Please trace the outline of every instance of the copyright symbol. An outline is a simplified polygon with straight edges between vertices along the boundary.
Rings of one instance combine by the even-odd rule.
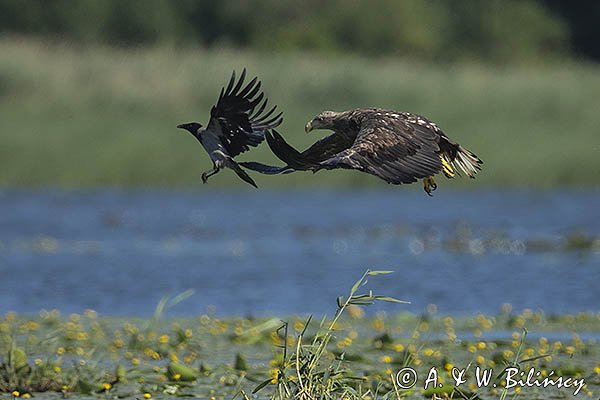
[[[415,386],[417,382],[417,374],[415,370],[409,367],[407,367],[402,369],[397,373],[396,378],[397,385],[402,389],[409,389]]]

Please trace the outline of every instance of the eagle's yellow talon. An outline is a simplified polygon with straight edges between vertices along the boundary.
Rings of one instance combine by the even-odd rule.
[[[432,196],[431,192],[435,191],[437,189],[437,185],[434,180],[433,177],[423,178],[424,187],[424,191],[430,196]]]

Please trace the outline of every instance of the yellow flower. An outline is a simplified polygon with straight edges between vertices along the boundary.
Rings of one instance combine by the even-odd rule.
[[[196,358],[196,353],[191,353],[183,358],[183,361],[187,364],[191,364]]]
[[[454,365],[448,362],[444,365],[444,369],[448,371],[451,371],[454,366],[452,366]]]
[[[372,323],[373,328],[376,330],[380,331],[384,329],[385,328],[385,324],[384,320],[380,318],[376,318]]]
[[[163,344],[167,344],[169,341],[169,336],[165,334],[164,334],[159,337],[159,343]]]
[[[20,396],[20,392],[16,390],[10,393],[15,397],[19,397]]]
[[[356,319],[360,319],[364,318],[365,313],[363,308],[359,306],[355,305],[349,305],[347,308],[347,312],[350,317]]]
[[[189,338],[193,336],[193,333],[191,329],[186,329],[184,333],[186,338]]]
[[[554,350],[560,350],[562,347],[562,342],[558,341],[556,342],[554,342],[553,346]]]
[[[426,348],[423,350],[423,354],[428,357],[432,356],[434,353],[434,351],[430,348]]]
[[[525,350],[525,354],[530,357],[531,357],[535,354],[535,350],[532,348],[528,348]]]
[[[27,398],[25,399],[31,398],[31,394],[29,393],[25,393],[20,397],[23,398]]]
[[[146,392],[146,393],[143,394],[144,399],[149,399],[153,396],[151,394]]]
[[[478,357],[477,355],[476,362],[481,365],[484,364],[485,360],[485,358],[483,356],[479,355]]]
[[[132,358],[131,361],[132,365],[136,366],[140,364],[140,362],[139,358]]]
[[[65,351],[64,347],[59,347],[56,351],[57,354],[60,355],[64,354],[65,352]]]
[[[575,350],[575,347],[571,346],[567,346],[565,349],[566,353],[570,355],[574,354]]]
[[[44,362],[41,359],[37,358],[34,361],[35,365],[39,366]]]
[[[181,378],[181,374],[177,373],[173,375],[173,380],[175,381],[179,381]]]
[[[599,365],[594,368],[594,373],[600,375],[600,365]]]
[[[280,374],[280,370],[277,368],[275,368],[270,371],[271,381],[272,384],[276,384],[278,382]]]
[[[391,357],[387,355],[386,355],[381,358],[382,362],[388,364],[392,362],[392,357]]]
[[[112,387],[113,386],[109,383],[103,383],[102,388],[106,391],[110,390]]]
[[[74,322],[75,323],[80,321],[80,315],[74,313],[69,316],[70,321]]]
[[[476,346],[472,345],[469,345],[468,350],[469,352],[474,353],[475,353],[477,349]]]
[[[59,366],[54,366],[53,369],[55,373],[60,374],[62,371],[61,367]]]
[[[28,331],[35,331],[39,328],[39,324],[33,321],[27,321],[23,326],[24,329]]]
[[[399,353],[404,351],[405,347],[401,344],[399,343],[394,345],[394,351],[399,352]]]
[[[476,344],[477,349],[482,350],[486,348],[486,343],[481,341]]]
[[[174,353],[170,353],[169,355],[169,359],[173,362],[178,362],[179,360],[178,355]]]

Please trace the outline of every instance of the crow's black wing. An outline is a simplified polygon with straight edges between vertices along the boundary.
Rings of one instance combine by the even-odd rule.
[[[222,88],[216,105],[212,107],[210,120],[206,129],[217,133],[223,145],[231,157],[248,150],[250,146],[256,146],[264,140],[265,131],[278,126],[282,121],[282,112],[275,115],[276,105],[265,112],[268,100],[260,89],[262,83],[255,77],[244,87],[244,81],[246,74],[245,68],[236,83],[235,71],[234,71],[226,88]]]
[[[362,121],[361,128],[352,146],[321,163],[324,168],[332,169],[337,168],[356,169],[376,176],[392,184],[413,183],[418,179],[432,176],[441,171],[442,163],[439,153],[440,149],[438,144],[440,136],[434,125],[414,123],[408,117],[413,115],[404,114],[380,112],[376,114],[365,115]]]

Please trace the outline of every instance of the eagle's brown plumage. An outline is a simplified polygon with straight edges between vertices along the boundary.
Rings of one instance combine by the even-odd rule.
[[[266,134],[268,143],[274,154],[288,165],[281,168],[271,167],[256,163],[246,163],[246,167],[265,173],[281,173],[305,170],[335,169],[339,168],[354,169],[374,175],[391,184],[406,184],[415,182],[419,179],[425,179],[425,189],[428,193],[436,187],[431,177],[442,171],[451,179],[460,168],[468,177],[474,178],[482,163],[478,157],[447,137],[436,124],[421,116],[411,113],[372,108],[340,112],[326,111],[318,115],[306,125],[306,132],[316,129],[330,129],[334,133],[316,142],[301,153],[286,143],[278,132],[272,131]]]

